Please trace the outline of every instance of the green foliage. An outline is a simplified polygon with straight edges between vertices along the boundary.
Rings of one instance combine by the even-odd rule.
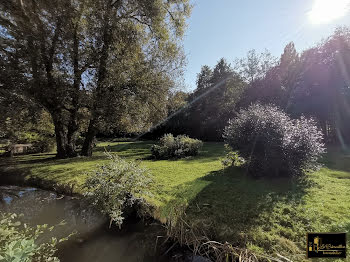
[[[103,213],[109,215],[111,221],[118,225],[120,227],[124,221],[123,212],[126,207],[132,207],[135,203],[140,204],[145,204],[144,199],[145,196],[149,195],[149,189],[152,179],[150,174],[147,169],[140,167],[139,164],[133,161],[127,161],[122,159],[116,155],[112,154],[107,154],[109,161],[108,163],[102,165],[87,178],[84,186],[86,190],[85,195],[90,202]]]
[[[51,138],[52,139],[45,138],[47,139],[41,139],[36,141],[32,143],[33,146],[31,150],[32,152],[37,153],[51,152],[54,150],[55,146],[55,139]]]
[[[85,181],[87,172],[94,169],[96,165],[103,165],[109,163],[103,151],[108,145],[110,151],[128,160],[145,159],[141,162],[141,166],[149,169],[153,176],[153,182],[150,189],[152,196],[145,198],[154,208],[153,216],[162,221],[169,217],[169,213],[175,205],[184,205],[189,219],[194,225],[198,225],[204,230],[208,230],[210,238],[222,242],[227,241],[235,246],[251,248],[257,253],[271,255],[276,252],[295,261],[302,261],[306,258],[305,251],[305,232],[350,232],[350,204],[349,200],[350,176],[350,168],[349,153],[345,154],[336,148],[332,149],[328,148],[327,153],[322,161],[327,166],[315,172],[306,174],[309,187],[303,187],[286,178],[266,179],[255,179],[245,175],[244,169],[232,167],[228,169],[222,170],[221,158],[225,157],[224,143],[204,142],[200,154],[194,157],[176,160],[153,161],[150,157],[150,148],[156,141],[113,142],[108,141],[98,143],[93,156],[89,158],[55,159],[49,154],[16,156],[13,162],[16,172],[24,171],[32,178],[45,181],[46,184],[67,183],[75,184],[74,192],[83,193],[81,186]],[[8,161],[7,166],[12,166]]]
[[[182,108],[186,106],[189,94],[182,91],[176,91],[178,92],[171,93],[169,94],[168,101],[168,116],[176,112]]]
[[[276,58],[272,56],[270,52],[267,50],[259,54],[253,49],[249,50],[245,58],[240,59],[236,59],[235,64],[235,69],[246,82],[251,83],[255,81],[264,77],[269,70],[275,66],[276,62]]]
[[[179,114],[170,119],[154,137],[167,133],[180,134],[185,133],[191,136],[205,140],[218,140],[222,138],[221,133],[228,121],[239,108],[245,108],[254,103],[273,104],[282,108],[293,118],[298,118],[302,116],[314,118],[323,133],[326,143],[332,143],[336,142],[342,145],[343,149],[347,149],[350,142],[350,123],[349,118],[350,90],[350,80],[347,76],[350,71],[350,27],[341,27],[336,29],[332,35],[315,46],[299,54],[293,42],[287,44],[278,61],[267,51],[260,54],[253,50],[249,51],[245,58],[236,60],[233,68],[222,58],[213,69],[205,65],[201,69],[197,76],[197,87],[189,97],[187,107]],[[230,79],[216,88],[215,85],[226,78]]]
[[[293,120],[277,107],[271,106],[265,106],[258,104],[250,106],[247,110],[241,110],[235,119],[230,120],[229,125],[225,128],[224,137],[228,145],[234,150],[238,150],[240,154],[247,162],[248,171],[254,176],[258,177],[265,176],[277,176],[300,175],[306,170],[314,168],[320,155],[324,152],[323,136],[312,119],[307,119],[303,117],[297,120]]]
[[[245,162],[244,158],[240,157],[238,152],[236,151],[232,151],[230,147],[226,144],[225,147],[227,152],[225,158],[221,161],[224,168],[226,167],[233,166],[238,166],[236,167],[243,165]]]
[[[207,66],[203,66],[200,73],[197,76],[197,88],[191,96],[190,102],[194,101],[190,106],[187,120],[190,128],[186,133],[204,140],[219,140],[223,130],[232,113],[235,109],[238,102],[245,87],[245,84],[239,75],[236,74],[231,66],[226,60],[222,58],[217,63],[213,69],[212,69]]]
[[[54,128],[51,117],[48,112],[40,108],[33,106],[31,107],[17,101],[17,103],[8,101],[0,101],[0,129],[3,137],[8,139],[8,148],[11,149],[11,144],[22,143],[29,143],[33,145],[30,151],[34,153],[43,152],[49,152],[54,149],[55,139]]]
[[[175,137],[171,134],[166,134],[161,137],[158,144],[152,146],[151,151],[152,155],[157,159],[161,159],[180,158],[190,156],[194,156],[198,154],[200,149],[203,145],[202,141],[197,139],[193,139],[185,135],[180,135]]]
[[[238,74],[234,72],[232,67],[226,60],[222,58],[217,63],[213,69],[208,66],[203,66],[197,76],[197,88],[188,96],[186,106],[179,112],[167,120],[165,124],[160,126],[153,131],[153,138],[158,137],[169,132],[175,135],[183,134],[187,134],[192,137],[208,141],[217,141],[222,139],[221,135],[224,128],[232,114],[235,110],[246,85],[242,78]]]
[[[84,141],[84,137],[80,135],[79,135],[76,140],[76,145],[79,149],[80,148],[83,146]]]
[[[1,87],[0,100],[13,96],[38,105],[50,113],[54,122],[57,141],[57,156],[62,158],[76,156],[75,139],[80,131],[82,125],[87,125],[85,146],[82,150],[83,155],[91,155],[92,141],[98,132],[136,133],[145,131],[166,116],[168,92],[175,84],[181,74],[184,63],[184,54],[181,42],[186,26],[186,20],[191,12],[190,0],[154,1],[143,0],[137,1],[85,0],[72,1],[68,0],[37,1],[35,2],[10,0],[5,3],[0,2],[0,26],[3,30],[0,36],[0,75],[0,83]]]
[[[326,142],[338,142],[345,150],[350,141],[350,135],[349,112],[348,107],[350,103],[350,80],[347,75],[350,70],[350,57],[349,53],[350,37],[350,27],[340,27],[335,30],[333,34],[313,47],[300,53],[298,53],[293,42],[287,44],[278,62],[267,70],[263,75],[256,77],[252,74],[247,88],[243,96],[245,98],[239,103],[244,107],[248,107],[250,104],[258,102],[266,104],[274,104],[284,109],[287,113],[296,118],[302,116],[311,117],[315,119],[322,130]],[[256,72],[256,67],[251,66],[252,70],[239,70],[240,74],[245,76],[247,72]],[[257,60],[249,53],[247,58],[251,57],[252,65],[256,65]]]
[[[54,227],[49,227],[45,224],[32,227],[26,224],[22,224],[19,220],[19,216],[15,214],[10,214],[4,213],[0,215],[0,261],[13,262],[29,262],[33,261],[44,262],[49,261],[58,262],[59,260],[55,255],[57,248],[57,244],[68,239],[68,237],[60,239],[53,238],[43,241],[42,235],[46,233],[52,231]]]

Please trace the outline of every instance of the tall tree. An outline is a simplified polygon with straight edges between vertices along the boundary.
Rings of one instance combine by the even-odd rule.
[[[277,60],[271,54],[268,50],[266,50],[259,54],[253,49],[248,51],[246,57],[239,59],[235,60],[234,68],[246,82],[252,85],[258,80],[262,79],[271,68],[275,66]]]
[[[295,89],[299,82],[300,74],[300,63],[299,55],[296,50],[293,42],[289,42],[284,49],[284,51],[276,65],[272,67],[266,72],[265,76],[261,79],[257,85],[259,89],[258,93],[260,94],[259,100],[262,102],[269,103],[277,105],[286,110],[291,106],[291,103]]]
[[[212,71],[208,66],[203,66],[197,77],[197,87],[191,96],[188,117],[190,122],[193,135],[206,140],[221,140],[221,134],[228,120],[234,116],[236,105],[244,89],[245,85],[244,81],[234,72],[230,64],[226,60],[221,58]]]
[[[206,106],[207,98],[210,94],[212,90],[212,82],[211,80],[213,76],[213,70],[209,66],[205,65],[201,67],[201,71],[197,75],[197,82],[196,80],[197,87],[194,91],[189,98],[189,102],[190,106],[189,111],[187,114],[189,126],[194,129],[191,132],[194,137],[202,138],[205,136],[205,132],[203,126],[204,111]]]
[[[348,120],[350,113],[350,32],[349,28],[342,27],[336,30],[333,35],[323,41],[316,46],[305,51],[299,55],[296,50],[294,44],[290,43],[286,46],[280,59],[276,65],[272,67],[261,77],[249,84],[249,88],[245,91],[244,99],[240,102],[241,106],[247,106],[252,102],[259,101],[263,103],[275,104],[286,110],[289,114],[295,117],[302,115],[306,115],[315,118],[322,129],[326,139],[329,142],[338,142],[345,146],[350,143],[350,125]],[[246,74],[241,72],[242,76],[246,78]]]
[[[171,86],[172,72],[182,68],[181,38],[184,32],[186,19],[189,15],[191,7],[187,0],[162,1],[154,0],[55,0],[51,1],[39,0],[9,0],[0,2],[1,50],[1,87],[11,92],[16,92],[29,98],[42,106],[51,114],[55,127],[57,147],[57,156],[62,158],[76,156],[75,140],[78,133],[82,111],[87,111],[88,127],[82,153],[86,155],[92,155],[92,142],[96,134],[108,118],[106,112],[128,111],[122,102],[131,101],[138,105],[154,106],[164,112],[159,106],[166,107],[165,103],[158,103],[156,94],[165,94],[159,96],[161,102],[165,100],[167,89]],[[149,113],[149,119],[155,118],[154,114]],[[148,78],[152,80],[142,81]]]
[[[330,142],[337,141],[343,144],[350,142],[350,126],[348,121],[350,113],[349,107],[350,103],[350,33],[349,28],[338,28],[335,33],[315,47],[305,51],[301,56],[301,74],[292,102],[292,109],[293,113],[310,115],[317,119],[321,127],[326,138]]]
[[[235,70],[239,75],[243,79],[247,85],[241,100],[239,102],[239,107],[245,107],[249,106],[252,102],[264,100],[263,96],[268,97],[268,98],[272,97],[269,93],[272,89],[266,89],[264,84],[269,78],[270,84],[272,79],[275,80],[276,71],[277,59],[270,54],[268,50],[266,50],[259,54],[254,50],[250,50],[244,58],[240,59],[236,59],[234,66]]]

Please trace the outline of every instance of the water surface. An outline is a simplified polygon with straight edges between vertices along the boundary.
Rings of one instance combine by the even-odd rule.
[[[123,230],[119,230],[115,227],[110,229],[105,217],[89,207],[85,204],[81,200],[67,196],[60,196],[53,192],[28,187],[6,186],[0,186],[0,212],[8,212],[12,213],[23,214],[23,222],[33,225],[45,224],[52,225],[57,225],[64,220],[65,224],[62,226],[56,226],[53,232],[55,237],[63,237],[68,235],[73,232],[77,232],[70,240],[66,241],[59,247],[58,256],[61,261],[88,262],[110,261],[133,262],[143,262],[170,261],[170,257],[162,257],[155,255],[154,246],[157,234],[161,234],[161,226],[156,223],[152,223],[146,226],[141,220],[134,219],[127,222]]]

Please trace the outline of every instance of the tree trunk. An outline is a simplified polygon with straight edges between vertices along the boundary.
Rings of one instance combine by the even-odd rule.
[[[81,154],[84,156],[92,156],[92,151],[94,144],[94,140],[98,130],[97,127],[97,122],[101,113],[100,103],[104,96],[105,83],[104,82],[106,78],[107,72],[107,68],[108,52],[111,41],[111,37],[110,32],[111,28],[109,23],[110,23],[112,5],[112,1],[109,1],[104,19],[103,32],[102,39],[103,43],[101,53],[99,60],[99,65],[97,75],[97,86],[94,97],[95,97],[93,104],[90,122],[89,124],[88,131],[85,138]]]
[[[76,157],[78,155],[76,151],[76,134],[72,134],[69,132],[68,131],[67,138],[66,151],[67,157]]]
[[[70,132],[69,127],[63,122],[62,117],[61,115],[56,113],[57,114],[51,114],[52,116],[55,128],[56,143],[57,147],[57,152],[56,157],[59,158],[68,158],[77,156],[76,150],[75,139],[76,132]]]
[[[67,150],[68,154],[73,157],[77,155],[76,150],[76,138],[79,128],[78,117],[77,115],[78,111],[78,107],[80,103],[79,94],[80,88],[81,76],[83,71],[79,67],[79,51],[78,28],[78,24],[74,25],[73,50],[73,59],[74,79],[73,88],[74,92],[72,97],[72,101],[73,109],[70,110],[70,118],[68,126],[68,130],[67,139],[68,139]]]
[[[57,148],[57,152],[56,157],[59,158],[66,158],[68,157],[67,148],[68,141],[67,136],[67,131],[65,127],[62,122],[58,120],[59,121],[54,121],[55,129],[56,142]]]
[[[92,119],[89,124],[88,131],[85,137],[84,143],[83,145],[81,154],[84,156],[92,156],[92,152],[94,144],[95,137],[97,133],[97,130],[95,126],[94,120]]]
[[[67,139],[67,143],[66,150],[69,157],[73,157],[77,156],[76,147],[76,140],[79,128],[77,116],[76,111],[74,111],[71,116],[70,122],[69,122],[68,126]]]

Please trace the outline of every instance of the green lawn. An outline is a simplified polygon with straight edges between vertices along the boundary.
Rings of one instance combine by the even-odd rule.
[[[149,159],[152,141],[144,142],[117,142],[111,143],[105,142],[99,143],[92,158],[79,158],[64,160],[55,160],[53,154],[41,154],[15,157],[12,163],[7,162],[2,165],[13,165],[30,176],[63,184],[72,183],[76,184],[75,190],[80,191],[79,186],[83,183],[87,173],[106,160],[104,149],[114,152],[127,159],[142,160],[142,165],[150,169],[154,177],[154,184],[152,189],[153,197],[149,200],[156,208],[155,216],[160,219],[164,219],[172,206],[179,204],[186,204],[186,210],[187,218],[192,222],[208,229],[217,241],[227,241],[240,246],[246,246],[253,250],[270,254],[277,253],[291,257],[296,261],[304,260],[305,254],[305,238],[306,232],[312,232],[350,231],[350,155],[340,153],[335,150],[328,154],[323,161],[326,167],[307,176],[307,181],[300,183],[287,180],[255,180],[246,176],[244,170],[233,168],[223,171],[220,159],[224,156],[224,145],[220,143],[205,143],[199,156],[181,160],[163,160],[155,161]]]

